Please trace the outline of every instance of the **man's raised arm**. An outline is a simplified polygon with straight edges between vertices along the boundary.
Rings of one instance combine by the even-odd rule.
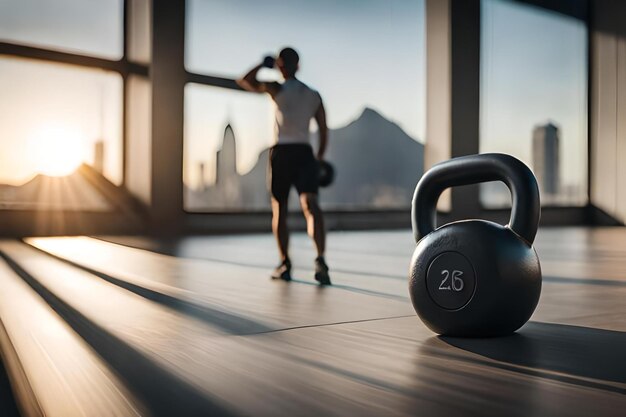
[[[279,83],[273,82],[268,83],[266,82],[262,82],[257,79],[257,75],[260,69],[265,65],[262,63],[253,68],[242,78],[236,81],[239,86],[245,90],[259,93],[266,92],[273,95],[277,92],[280,87]]]
[[[253,68],[242,78],[237,80],[237,84],[244,89],[248,91],[257,92],[263,92],[262,87],[262,83],[257,80],[257,74],[259,70],[263,67],[263,64],[259,64]]]

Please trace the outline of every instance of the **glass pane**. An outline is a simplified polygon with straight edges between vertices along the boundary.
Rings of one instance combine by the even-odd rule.
[[[318,2],[302,1],[286,2],[275,0],[260,2],[249,0],[187,0],[186,65],[189,71],[233,78],[240,77],[269,53],[276,54],[281,47],[289,45],[297,49],[301,58],[298,78],[320,92],[327,112],[328,125],[331,130],[328,159],[335,163],[338,175],[336,184],[322,192],[322,202],[328,208],[407,208],[415,185],[422,172],[425,112],[424,2],[368,0],[335,1],[325,0]],[[239,146],[239,131],[233,127],[238,147],[237,157],[256,161],[260,146]],[[267,80],[278,80],[278,74],[272,70],[263,70],[260,76]],[[263,135],[263,146],[273,144],[273,130]],[[273,111],[268,103],[262,122],[273,119]],[[213,103],[221,114],[228,100]],[[194,111],[209,113],[209,108],[191,110],[188,106],[187,111]],[[231,120],[237,113],[237,108],[230,107]],[[242,116],[242,123],[257,123]],[[204,169],[214,173],[214,168],[207,165]],[[223,119],[220,131],[223,136],[225,123]],[[242,161],[241,172],[249,169]],[[239,149],[245,149],[246,156],[240,156]],[[233,91],[222,94],[234,96]]]
[[[70,52],[91,55],[111,59],[120,59],[123,54],[123,0],[0,0],[0,40],[8,42],[24,44]]]
[[[539,183],[543,205],[585,205],[587,200],[587,30],[583,21],[543,9],[507,0],[482,0],[481,79],[481,152],[505,152],[518,157],[533,169]],[[484,206],[494,208],[511,205],[509,193],[502,183],[489,183],[481,185],[481,201]]]
[[[120,184],[122,179],[122,79],[118,74],[101,70],[94,70],[21,59],[0,58],[0,138],[0,206],[22,207],[53,205],[57,208],[97,208],[101,206],[86,188],[76,170],[82,163],[87,163],[115,184]],[[32,183],[60,183],[69,182],[77,185],[73,188],[79,191],[65,201],[51,194],[47,200],[42,193],[32,193]]]

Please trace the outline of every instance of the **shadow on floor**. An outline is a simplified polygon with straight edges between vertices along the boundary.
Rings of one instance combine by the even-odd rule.
[[[212,415],[228,417],[235,415],[192,384],[174,372],[166,369],[149,356],[119,338],[91,320],[48,289],[5,254],[0,251],[0,257],[41,297],[102,359],[108,363],[121,379],[125,381],[128,387],[148,409],[152,417],[181,415],[206,416]]]
[[[1,358],[0,359],[0,416],[9,417],[18,417],[20,416],[15,400],[14,396],[7,373],[5,367]]]
[[[210,247],[206,248],[202,248],[202,242],[196,241],[196,246],[192,249],[189,244],[188,237],[171,239],[167,241],[160,239],[131,236],[90,236],[90,237],[104,242],[157,253],[162,255],[171,256],[179,258],[201,260],[243,267],[261,269],[269,271],[273,269],[276,265],[273,259],[265,262],[252,261],[248,260],[242,261],[242,257],[237,256],[237,260],[226,258],[218,258],[206,255],[211,253]],[[332,273],[341,273],[388,279],[401,280],[406,280],[407,276],[360,270],[353,270],[338,268],[331,265],[331,269]],[[298,266],[297,269],[309,272],[315,271],[313,267]]]
[[[273,261],[257,262],[215,258],[207,255],[211,252],[210,248],[204,248],[200,237],[194,237],[194,244],[190,245],[190,237],[183,237],[171,239],[163,239],[134,236],[90,236],[93,238],[105,242],[148,251],[164,255],[190,259],[196,259],[245,267],[271,270],[275,266]],[[597,278],[586,279],[582,278],[551,276],[544,275],[543,280],[547,283],[564,284],[609,286],[622,287],[626,286],[626,280],[609,280]],[[331,265],[331,272],[342,273],[372,277],[399,280],[407,280],[407,276],[403,274],[386,274],[379,271],[375,272],[337,268]],[[313,271],[313,268],[298,266],[298,270]]]
[[[496,361],[486,363],[489,365],[584,386],[602,389],[626,394],[626,389],[601,383],[608,382],[626,384],[626,362],[623,357],[626,346],[626,333],[615,331],[567,325],[537,322],[530,322],[517,333],[508,337],[479,339],[440,337],[440,339],[449,345]],[[472,356],[463,359],[472,361]]]
[[[179,312],[197,318],[230,334],[241,335],[270,332],[276,329],[258,321],[252,320],[245,317],[205,305],[186,300],[133,283],[104,273],[89,267],[46,251],[26,243],[31,248],[45,255],[79,269],[110,283],[133,293],[151,301],[155,302]]]

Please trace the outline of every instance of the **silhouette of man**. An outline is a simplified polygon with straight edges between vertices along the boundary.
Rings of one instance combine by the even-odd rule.
[[[272,219],[272,228],[277,241],[282,263],[272,273],[272,279],[291,280],[291,264],[288,252],[289,232],[287,224],[288,206],[288,196],[293,185],[299,194],[300,202],[307,224],[307,231],[315,243],[318,255],[315,261],[315,278],[322,286],[331,284],[324,256],[325,246],[325,234],[323,216],[318,200],[318,165],[316,160],[322,160],[327,146],[328,138],[325,111],[320,94],[296,78],[296,73],[299,68],[299,56],[293,48],[283,48],[275,60],[271,57],[266,57],[264,62],[251,69],[237,84],[248,91],[268,93],[276,104],[276,119],[277,133],[276,144],[272,147],[270,152]],[[272,67],[276,65],[284,79],[284,83],[272,82],[262,82],[257,79],[257,72],[264,67]],[[315,158],[310,142],[309,125],[312,118],[316,120],[319,131],[319,147]]]

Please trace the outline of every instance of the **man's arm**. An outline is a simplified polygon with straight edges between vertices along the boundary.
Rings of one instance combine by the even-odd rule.
[[[317,159],[322,161],[327,147],[328,139],[328,128],[326,122],[326,116],[324,107],[321,101],[319,107],[315,114],[315,119],[317,123],[318,127],[319,135],[319,148],[317,154]]]
[[[262,92],[266,92],[273,96],[277,93],[280,88],[280,84],[273,82],[269,83],[265,82],[262,82],[257,79],[257,74],[262,67],[263,69],[263,62],[253,68],[242,78],[237,80],[237,84],[243,89],[248,91],[261,93]]]

